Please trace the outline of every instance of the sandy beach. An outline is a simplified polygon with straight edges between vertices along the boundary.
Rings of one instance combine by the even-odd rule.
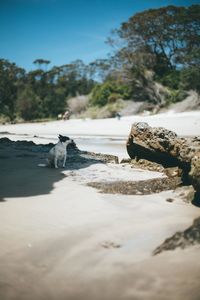
[[[21,140],[34,141],[34,143],[38,144],[51,142],[56,143],[58,134],[68,135],[68,136],[72,137],[82,150],[91,151],[116,155],[120,157],[120,159],[128,157],[125,145],[132,125],[135,122],[146,122],[151,126],[160,126],[176,132],[180,136],[200,136],[200,111],[185,112],[181,113],[176,113],[168,111],[169,112],[150,116],[141,116],[137,115],[122,117],[120,121],[115,118],[90,120],[92,119],[73,119],[65,121],[61,120],[59,121],[35,123],[13,124],[0,125],[0,137],[9,136],[10,139],[15,140]]]
[[[58,134],[67,134],[73,136],[93,136],[116,137],[120,137],[127,138],[129,132],[132,124],[135,122],[147,122],[151,126],[160,126],[170,130],[175,131],[178,135],[185,136],[196,135],[200,135],[200,111],[194,111],[188,112],[176,113],[172,111],[167,111],[169,112],[155,115],[142,115],[124,116],[119,120],[115,118],[101,119],[72,119],[65,121],[61,120],[52,122],[30,123],[21,124],[7,125],[0,126],[0,132],[7,132],[17,134],[23,134],[45,136],[50,136]]]
[[[153,255],[154,250],[177,232],[186,230],[200,214],[199,208],[182,200],[180,190],[165,190],[161,192],[146,195],[136,194],[131,195],[103,193],[87,184],[93,182],[121,182],[146,180],[165,178],[163,173],[131,168],[128,164],[103,163],[85,158],[84,163],[72,164],[69,158],[65,169],[52,169],[45,167],[45,154],[39,145],[18,144],[0,143],[0,150],[0,257],[0,300],[113,300],[200,300],[200,247],[198,243],[184,249],[178,248]],[[0,137],[7,137],[13,140],[32,140],[37,144],[56,140],[57,133],[66,134],[75,139],[86,136],[99,138],[104,137],[122,141],[120,145],[124,152],[118,149],[114,151],[110,148],[110,154],[123,155],[126,151],[124,143],[129,133],[131,124],[136,121],[144,121],[153,126],[162,126],[175,131],[182,136],[200,135],[200,111],[180,114],[173,113],[151,117],[136,116],[123,118],[119,121],[115,119],[99,120],[81,120],[57,121],[49,123],[8,125],[0,125]],[[95,152],[100,149],[95,144],[90,144],[90,150]],[[173,199],[172,203],[167,199]]]

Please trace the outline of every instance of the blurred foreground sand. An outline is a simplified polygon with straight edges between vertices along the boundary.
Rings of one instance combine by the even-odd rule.
[[[152,251],[175,232],[184,230],[192,224],[194,218],[199,217],[200,209],[179,199],[177,192],[167,191],[150,195],[119,195],[103,194],[92,188],[85,185],[88,180],[106,180],[123,178],[129,180],[139,180],[159,177],[161,173],[149,172],[142,170],[130,170],[119,165],[114,167],[98,164],[72,170],[64,169],[55,170],[42,167],[45,158],[39,153],[31,153],[24,150],[2,148],[0,158],[0,257],[0,300],[69,300],[126,300],[200,300],[200,246],[191,246],[183,250],[179,249],[165,252],[153,257]],[[22,126],[28,130],[29,125],[11,125],[14,133]],[[172,203],[166,201],[167,197],[175,199]],[[195,122],[200,122],[200,118],[196,117]]]

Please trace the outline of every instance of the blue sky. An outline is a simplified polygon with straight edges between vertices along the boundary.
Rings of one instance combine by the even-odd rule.
[[[179,6],[184,5],[199,4],[199,0],[196,1],[188,0],[99,0],[0,0],[0,33],[1,39],[0,54],[0,58],[5,58],[28,70],[35,69],[32,63],[36,58],[41,58],[50,60],[52,66],[65,64],[76,59],[81,59],[86,63],[98,58],[105,58],[110,49],[110,47],[104,43],[113,28],[117,28],[132,15],[146,9],[170,5],[175,5]]]

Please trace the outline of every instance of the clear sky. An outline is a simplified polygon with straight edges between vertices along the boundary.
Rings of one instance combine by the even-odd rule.
[[[156,8],[169,5],[186,6],[193,4],[199,4],[200,0],[195,1],[191,0],[99,0],[0,0],[0,58],[5,58],[28,70],[35,68],[32,63],[36,58],[41,58],[50,60],[52,66],[65,64],[76,59],[81,59],[86,63],[98,58],[105,58],[110,49],[105,42],[110,33],[111,29],[118,28],[122,22],[127,21],[129,17],[138,12],[151,8]]]

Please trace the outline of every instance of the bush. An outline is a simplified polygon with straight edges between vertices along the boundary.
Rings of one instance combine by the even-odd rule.
[[[108,98],[113,91],[114,93],[114,89],[112,84],[108,82],[101,84],[96,85],[92,91],[91,101],[90,99],[91,106],[92,105],[96,105],[101,107],[102,106],[106,105]]]
[[[121,95],[118,93],[111,93],[109,97],[108,98],[108,103],[114,103],[119,99],[121,98]]]
[[[179,88],[180,80],[180,71],[174,70],[173,70],[169,72],[163,76],[158,78],[155,78],[161,83],[165,86],[166,86],[172,89],[177,89]]]
[[[9,116],[2,114],[0,114],[0,124],[2,124],[9,123],[11,120]]]
[[[120,84],[121,83],[110,81],[104,82],[106,83],[96,85],[92,91],[90,102],[91,105],[97,106],[101,107],[105,105],[110,101],[114,100],[115,101],[120,98],[125,99],[129,99],[130,97],[130,89],[128,86]],[[113,97],[114,95],[114,99]]]
[[[167,98],[167,100],[168,104],[172,103],[176,103],[181,101],[185,99],[187,96],[187,92],[183,90],[172,90],[171,89],[170,94]]]
[[[81,115],[82,118],[90,118],[94,119],[101,118],[108,118],[115,117],[117,112],[119,112],[124,106],[124,101],[119,99],[114,103],[109,103],[104,106],[100,108],[99,106],[91,106],[84,112]]]
[[[200,79],[199,81],[200,75],[200,68],[198,66],[194,66],[189,68],[181,70],[181,85],[184,89],[188,90],[192,89],[198,91],[196,92],[200,92]]]

